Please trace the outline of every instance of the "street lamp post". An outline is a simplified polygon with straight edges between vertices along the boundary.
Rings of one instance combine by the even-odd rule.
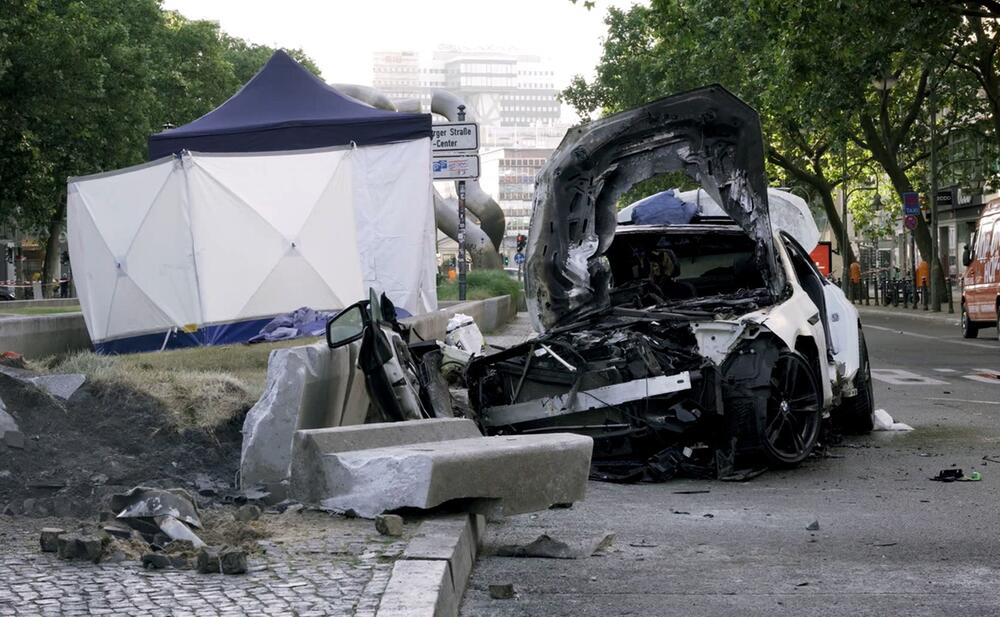
[[[936,87],[929,90],[930,121],[931,126],[930,169],[931,181],[930,194],[931,216],[931,242],[930,277],[930,289],[931,311],[936,312],[941,312],[941,302],[939,284],[939,278],[943,274],[939,272],[940,260],[938,245],[938,206],[937,201],[938,181],[937,158],[937,130]]]

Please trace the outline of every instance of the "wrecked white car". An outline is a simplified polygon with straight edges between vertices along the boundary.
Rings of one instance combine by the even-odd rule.
[[[872,395],[867,353],[857,314],[842,292],[822,278],[808,255],[819,235],[804,202],[786,192],[767,190],[761,134],[757,112],[721,87],[712,86],[676,95],[572,129],[539,174],[527,248],[526,283],[528,309],[539,336],[521,345],[472,360],[467,373],[470,401],[485,431],[494,434],[575,431],[594,437],[594,476],[614,480],[661,480],[680,474],[742,478],[762,464],[795,465],[813,453],[829,420],[851,433],[871,430]],[[703,190],[670,194],[671,203],[646,210],[641,204],[618,213],[619,197],[638,182],[680,169],[700,184]]]

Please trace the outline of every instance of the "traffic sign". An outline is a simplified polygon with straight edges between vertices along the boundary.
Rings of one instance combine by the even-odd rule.
[[[525,255],[522,253],[516,253],[514,257],[515,262],[519,265],[523,264],[525,261]]]
[[[917,216],[915,215],[909,214],[904,217],[904,226],[911,231],[916,229],[917,225]]]
[[[434,180],[450,180],[475,179],[479,177],[479,159],[478,155],[439,155],[432,158],[432,176]]]
[[[432,152],[477,151],[479,147],[479,135],[478,124],[474,122],[457,122],[453,123],[432,124]]]
[[[920,205],[918,192],[906,192],[902,194],[904,210],[904,215],[911,215],[915,216],[920,214]]]

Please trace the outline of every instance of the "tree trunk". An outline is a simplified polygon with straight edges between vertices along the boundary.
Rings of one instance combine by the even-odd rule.
[[[48,235],[45,245],[45,249],[43,257],[43,267],[41,279],[43,292],[43,297],[51,295],[51,291],[45,292],[56,288],[48,284],[59,269],[61,255],[59,238],[66,212],[66,197],[64,191],[60,196],[58,204],[48,224]]]
[[[850,243],[845,247],[841,247],[844,227],[836,204],[832,194],[833,187],[826,179],[818,160],[814,160],[814,173],[793,164],[790,159],[772,149],[769,153],[769,159],[775,164],[783,168],[794,178],[806,184],[815,190],[819,194],[833,234],[837,242],[838,249],[842,250],[846,248],[848,257],[848,263],[852,263],[856,260]]]
[[[861,123],[872,156],[880,165],[889,177],[898,196],[908,192],[913,192],[913,185],[897,160],[895,152],[888,149],[880,139],[871,120],[863,117]],[[937,280],[938,296],[942,300],[946,299],[946,279],[940,259],[940,246],[937,255],[931,255],[932,243],[930,228],[923,216],[917,216],[917,226],[913,233],[918,252],[922,260],[927,261],[938,274]]]
[[[853,263],[857,260],[850,242],[842,247],[844,235],[844,224],[840,217],[840,213],[833,197],[832,188],[828,186],[821,190],[819,190],[824,209],[827,215],[831,230],[839,250],[846,250],[848,264]],[[844,272],[841,276],[848,276],[848,272]]]

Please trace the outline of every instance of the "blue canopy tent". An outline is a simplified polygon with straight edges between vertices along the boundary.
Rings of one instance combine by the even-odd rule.
[[[308,149],[348,144],[373,145],[431,137],[431,118],[429,114],[401,113],[375,109],[344,96],[303,67],[286,53],[280,50],[275,52],[264,67],[232,97],[214,110],[187,124],[152,135],[148,141],[150,161],[186,150],[198,152],[258,152]]]

